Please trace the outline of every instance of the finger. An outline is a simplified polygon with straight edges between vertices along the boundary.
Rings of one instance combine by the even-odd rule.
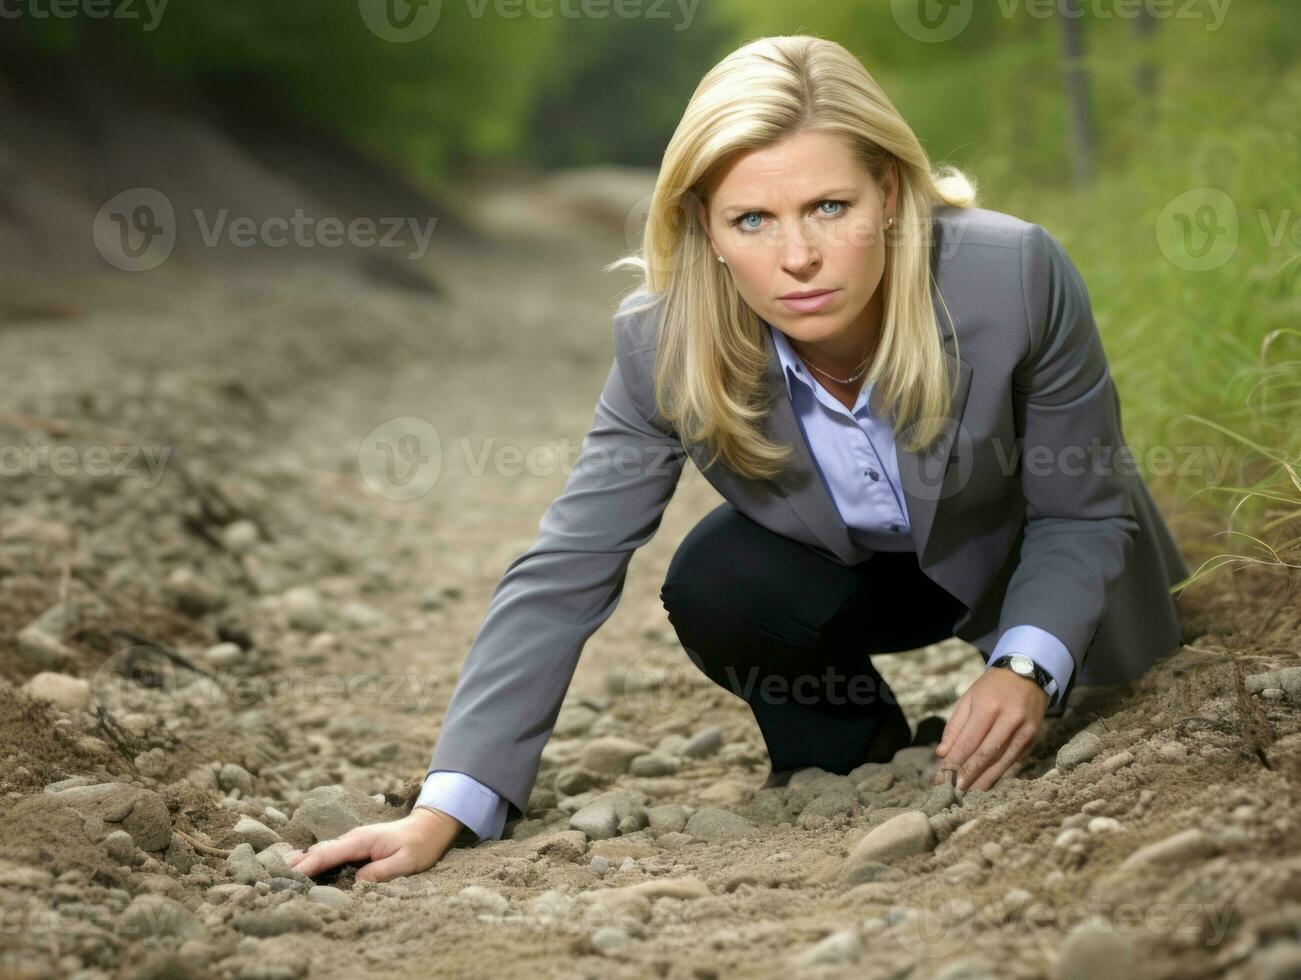
[[[373,841],[373,834],[353,831],[340,838],[318,843],[307,850],[302,858],[292,867],[311,877],[325,870],[347,862],[369,858]]]
[[[995,761],[1001,758],[1019,727],[1025,720],[1021,717],[1004,711],[999,713],[979,744],[959,768],[959,788],[974,788],[977,781]],[[981,788],[988,788],[983,783]]]
[[[377,882],[386,881],[394,877],[409,874],[413,869],[413,862],[407,850],[399,850],[393,854],[380,860],[370,862],[358,870],[355,877],[357,881],[366,881]]]
[[[970,708],[970,699],[964,694],[959,700],[950,718],[946,724],[940,743],[936,747],[936,754],[942,757],[951,749],[955,741],[957,734],[965,724]]]
[[[945,766],[959,771],[959,788],[966,788],[961,779],[962,773],[967,769],[969,760],[982,744],[998,717],[998,708],[986,706],[973,707],[967,722],[957,735],[953,746],[945,757]]]
[[[1007,748],[975,781],[972,788],[984,790],[991,788],[1024,753],[1026,747],[1033,742],[1035,731],[1033,726],[1024,722],[1011,732]]]

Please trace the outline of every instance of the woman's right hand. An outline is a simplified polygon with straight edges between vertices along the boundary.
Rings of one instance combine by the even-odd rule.
[[[416,807],[409,815],[397,820],[360,826],[335,839],[317,842],[306,849],[288,852],[285,863],[311,877],[345,862],[369,861],[356,872],[356,880],[377,882],[424,871],[436,864],[464,827],[460,821],[443,812],[424,807]]]

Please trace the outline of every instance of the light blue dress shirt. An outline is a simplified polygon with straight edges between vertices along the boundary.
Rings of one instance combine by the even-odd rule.
[[[784,333],[767,324],[783,368],[789,398],[820,476],[854,542],[861,548],[864,561],[875,551],[911,551],[915,548],[897,463],[896,447],[888,419],[877,417],[868,409],[872,385],[863,385],[851,410],[831,395],[805,367]],[[436,808],[456,818],[481,839],[499,839],[504,829],[508,806],[504,798],[468,775],[447,769],[429,772],[415,805]],[[1070,678],[1075,664],[1064,644],[1054,635],[1038,627],[1026,623],[1004,631],[986,663],[1008,653],[1024,653],[1052,677],[1056,685],[1048,705],[1056,705]]]

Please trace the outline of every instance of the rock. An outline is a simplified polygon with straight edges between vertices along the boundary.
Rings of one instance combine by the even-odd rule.
[[[586,852],[587,846],[587,839],[583,831],[571,830],[558,833],[541,835],[530,840],[529,847],[535,856],[548,858],[552,860],[573,863],[581,859]]]
[[[164,592],[175,607],[192,616],[200,616],[212,610],[221,608],[225,603],[224,597],[213,585],[189,568],[180,567],[173,570],[166,579]]]
[[[1268,688],[1281,688],[1280,671],[1269,671],[1255,674],[1244,675],[1244,687],[1250,693],[1260,693]]]
[[[259,821],[249,816],[241,816],[231,831],[231,836],[238,842],[247,842],[257,851],[261,851],[282,840],[277,833]]]
[[[114,830],[105,837],[103,843],[106,852],[112,860],[125,864],[130,863],[135,856],[136,850],[135,842],[127,831],[119,830]]]
[[[576,738],[586,734],[598,717],[598,712],[589,706],[580,702],[566,702],[559,712],[556,724],[553,729],[553,736],[561,738]]]
[[[937,814],[941,811],[958,803],[960,798],[955,787],[946,782],[930,789],[920,809],[929,816]]]
[[[1086,729],[1079,732],[1058,751],[1056,758],[1056,768],[1064,772],[1092,759],[1102,750],[1102,739],[1095,733]]]
[[[629,766],[629,771],[632,775],[642,777],[657,777],[675,774],[681,768],[681,763],[678,758],[662,753],[653,752],[633,758]]]
[[[846,929],[834,933],[794,957],[795,964],[799,966],[814,966],[826,964],[840,964],[856,962],[862,954],[862,943],[859,933],[853,929]]]
[[[1061,945],[1054,975],[1057,980],[1095,980],[1099,977],[1133,977],[1137,954],[1132,938],[1114,927],[1110,922],[1099,916],[1092,916],[1071,930]]]
[[[594,931],[591,937],[591,944],[594,950],[603,955],[610,955],[627,945],[631,940],[627,933],[615,926],[603,926]]]
[[[116,931],[118,935],[135,940],[168,937],[184,939],[202,939],[206,934],[205,929],[195,917],[179,902],[161,895],[145,894],[136,897],[122,913],[116,925]]]
[[[304,795],[288,824],[283,829],[280,836],[298,847],[307,846],[317,841],[336,838],[358,826],[391,819],[392,815],[387,806],[364,794],[336,785],[316,787]]]
[[[649,828],[655,837],[665,833],[684,831],[688,820],[694,811],[690,806],[672,804],[651,807],[646,810]]]
[[[310,901],[330,907],[337,908],[348,907],[353,899],[345,892],[332,886],[314,885],[307,890],[307,896]]]
[[[860,767],[849,774],[849,778],[855,781],[857,788],[861,791],[873,793],[883,793],[889,790],[895,783],[897,779],[897,774],[895,770],[886,764],[869,763]]]
[[[40,889],[45,888],[53,884],[53,876],[45,870],[9,861],[0,860],[0,887],[4,888],[27,889]]]
[[[612,802],[607,800],[589,804],[572,815],[568,824],[572,829],[580,831],[593,840],[607,839],[617,836],[620,819]]]
[[[271,876],[291,879],[308,885],[312,883],[310,878],[302,872],[290,867],[287,862],[287,857],[294,849],[292,845],[284,841],[280,841],[270,845],[255,855],[256,860]]]
[[[222,531],[222,540],[227,550],[237,555],[245,554],[254,549],[259,542],[261,537],[259,529],[256,523],[247,519],[239,519],[225,526]]]
[[[1107,772],[1113,772],[1132,764],[1135,758],[1132,752],[1124,750],[1103,760],[1100,765],[1103,770]]]
[[[31,677],[23,686],[23,690],[30,696],[51,702],[61,710],[69,712],[84,710],[89,707],[91,699],[91,690],[88,681],[65,674],[43,671]]]
[[[469,903],[471,907],[478,911],[500,916],[506,914],[509,909],[509,901],[502,895],[484,887],[475,885],[464,887],[457,896]]]
[[[896,766],[907,766],[920,772],[926,770],[936,761],[935,746],[909,746],[896,751],[892,759],[892,764]]]
[[[1250,964],[1254,971],[1252,975],[1260,980],[1296,980],[1301,977],[1301,943],[1284,941],[1274,943],[1254,954]]]
[[[298,586],[285,591],[281,600],[289,624],[292,628],[305,632],[315,633],[324,628],[326,620],[322,599],[315,589],[307,586]]]
[[[584,746],[578,761],[582,767],[593,772],[614,775],[626,773],[633,758],[649,753],[649,749],[642,744],[614,736],[607,736],[590,740]]]
[[[1218,852],[1218,847],[1206,832],[1198,828],[1190,828],[1159,841],[1148,845],[1130,854],[1120,865],[1121,870],[1148,865],[1176,865],[1212,857]]]
[[[716,726],[711,726],[692,735],[681,747],[679,754],[691,758],[703,758],[713,755],[721,748],[723,739],[722,729]]]
[[[182,874],[189,874],[199,860],[197,853],[180,835],[173,832],[170,839],[168,846],[163,855],[163,859],[166,864],[174,868]]]
[[[209,887],[205,894],[205,900],[210,904],[218,905],[228,902],[236,904],[246,904],[251,903],[256,893],[250,885],[238,883],[221,883]]]
[[[252,911],[238,916],[231,923],[234,929],[248,936],[264,938],[296,932],[320,931],[321,921],[299,902],[292,901],[269,909]]]
[[[1296,701],[1301,700],[1301,667],[1288,667],[1278,671],[1279,682],[1275,686],[1285,691],[1291,700]]]
[[[891,863],[899,859],[931,850],[936,846],[936,839],[926,814],[918,810],[910,810],[891,818],[869,831],[855,846],[845,861],[843,872],[852,876],[860,864],[867,862]]]
[[[39,626],[32,624],[19,631],[15,639],[19,654],[28,660],[42,667],[57,669],[65,667],[75,661],[76,657],[73,651],[58,638]]]
[[[576,796],[602,785],[604,778],[599,774],[578,766],[567,766],[557,772],[554,783],[555,789],[566,796]]]
[[[361,601],[351,601],[344,604],[340,611],[343,621],[355,629],[366,629],[379,626],[386,622],[386,614],[375,607]]]
[[[1158,759],[1164,762],[1178,763],[1185,760],[1187,756],[1187,751],[1184,745],[1179,742],[1167,742],[1158,747],[1157,754]]]
[[[1089,832],[1095,834],[1099,833],[1116,832],[1121,829],[1121,825],[1119,821],[1113,818],[1105,816],[1098,816],[1092,818],[1086,826]]]
[[[226,870],[236,882],[244,884],[251,884],[261,881],[267,881],[271,876],[267,869],[258,861],[252,846],[247,843],[242,843],[233,848],[226,860]]]
[[[88,837],[95,841],[102,841],[114,830],[123,830],[129,834],[137,847],[150,852],[162,851],[169,845],[172,834],[169,811],[163,798],[158,794],[142,787],[123,783],[105,783],[88,786],[74,787],[49,795],[49,799],[72,808],[80,815]]]
[[[253,791],[254,781],[252,774],[242,767],[234,763],[223,764],[217,774],[217,782],[221,789],[228,793],[237,789],[243,794],[248,794]]]
[[[712,841],[723,840],[747,835],[756,829],[751,822],[733,812],[707,807],[702,807],[694,812],[687,821],[684,832],[699,840]]]
[[[204,653],[204,659],[210,666],[220,669],[230,668],[241,664],[245,659],[245,652],[238,644],[227,642],[222,642],[209,647]]]

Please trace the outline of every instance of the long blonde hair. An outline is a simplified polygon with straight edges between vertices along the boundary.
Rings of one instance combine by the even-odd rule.
[[[859,60],[838,43],[809,35],[766,37],[745,44],[713,67],[699,83],[667,147],[652,196],[640,251],[608,265],[608,270],[633,265],[645,274],[635,293],[649,293],[641,309],[661,304],[654,384],[657,409],[683,440],[707,446],[710,466],[718,460],[745,476],[768,478],[778,475],[789,458],[792,447],[768,440],[761,427],[778,392],[764,386],[765,352],[760,318],[742,299],[714,254],[695,210],[715,177],[735,152],[771,144],[797,132],[811,130],[845,134],[868,171],[880,182],[889,161],[895,159],[898,182],[895,235],[887,235],[882,332],[876,357],[863,385],[874,384],[875,409],[891,416],[893,432],[908,451],[924,451],[942,433],[956,378],[950,378],[931,295],[931,215],[934,204],[974,207],[977,192],[969,179],[952,166],[934,172],[918,138]]]

